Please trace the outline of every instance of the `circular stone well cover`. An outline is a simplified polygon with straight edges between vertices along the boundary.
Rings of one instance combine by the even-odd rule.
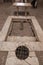
[[[15,52],[17,58],[23,60],[25,60],[29,55],[29,49],[25,46],[21,46],[17,47],[17,48]]]

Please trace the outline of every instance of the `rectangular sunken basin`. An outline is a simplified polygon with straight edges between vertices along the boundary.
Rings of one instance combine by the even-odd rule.
[[[12,23],[13,25],[12,24],[12,29],[9,34],[7,38],[7,41],[20,42],[24,42],[29,41],[27,42],[32,41],[36,41],[35,37],[35,33],[34,35],[32,28],[31,21],[30,19],[28,20],[21,20],[17,21],[19,20],[15,21],[13,19]]]
[[[39,65],[40,62],[40,58],[38,57],[38,55],[37,55],[37,51],[43,51],[43,32],[38,22],[34,16],[10,16],[7,18],[6,22],[3,28],[2,28],[2,31],[0,32],[0,61],[1,62],[0,65],[3,65],[4,64],[4,65]],[[23,31],[25,29],[24,24],[25,24],[25,26],[27,26],[28,24],[29,28],[28,27],[26,27],[26,30],[28,29],[33,32],[32,33],[34,34],[33,36],[31,35],[31,36],[29,36],[26,34],[24,35],[24,36],[21,36],[20,34],[19,35],[16,34],[16,35],[15,34],[12,35],[12,33],[14,33],[14,31],[13,31],[14,29],[16,30],[15,32],[19,29],[19,31]],[[15,40],[15,37],[17,36],[16,41],[17,41],[17,43],[16,42],[11,42],[14,39]],[[36,42],[36,41],[34,41],[34,39],[40,40]],[[15,25],[15,24],[20,24],[20,26],[19,25]],[[29,31],[26,31],[26,33],[28,32],[30,34]],[[10,42],[6,40],[9,40],[10,39]],[[18,41],[18,39],[22,39]],[[25,22],[22,22],[22,21],[25,21]],[[30,21],[28,22],[28,20]],[[24,43],[23,41],[25,41]],[[7,53],[6,51],[8,51]],[[14,25],[15,25],[15,28]],[[36,54],[35,51],[36,51]],[[8,54],[8,57],[7,54]],[[17,26],[17,28],[16,27]],[[18,29],[16,30],[16,29]],[[24,37],[22,38],[22,37]],[[10,38],[8,39],[8,38]],[[11,38],[13,38],[11,39]],[[1,42],[1,41],[3,41]],[[3,60],[3,59],[5,59]],[[21,22],[21,23],[20,23]],[[22,26],[23,26],[23,27]],[[14,28],[13,27],[14,27]],[[15,29],[16,28],[16,29]],[[25,35],[26,35],[26,36]],[[19,37],[18,37],[19,36]],[[33,41],[34,41],[34,42]],[[8,52],[9,52],[9,53]],[[39,54],[40,55],[40,54]],[[41,60],[42,60],[42,59]]]
[[[9,16],[7,19],[5,24],[3,28],[2,29],[1,33],[0,34],[0,41],[4,41],[8,39],[6,38],[9,36],[22,36],[26,37],[24,36],[31,37],[35,37],[37,40],[42,41],[43,41],[43,32],[37,20],[34,16]]]
[[[29,21],[13,21],[13,26],[11,31],[10,36],[25,36],[29,37],[30,36],[34,36],[34,35],[31,28],[31,23],[30,25]]]

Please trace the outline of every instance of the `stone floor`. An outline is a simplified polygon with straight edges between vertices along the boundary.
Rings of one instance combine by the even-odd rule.
[[[9,15],[13,15],[13,12],[14,12],[14,7],[13,8],[11,3],[8,4],[7,2],[6,4],[0,4],[0,32],[2,30],[2,28],[7,18]],[[29,8],[29,13],[30,13],[30,15],[33,15],[36,16],[36,17],[43,30],[43,3],[41,3],[37,9]],[[33,55],[33,56],[36,55],[35,57],[35,61],[38,58],[39,61],[39,65],[43,65],[43,51],[37,51],[35,53],[29,53],[32,54],[31,56]],[[16,54],[14,52],[9,52],[8,56],[9,58],[7,59],[7,62],[6,65],[11,65],[12,64],[12,65],[15,65],[13,63],[16,63],[16,62],[14,62],[15,61],[14,55]],[[10,44],[12,46],[12,48],[14,48],[13,44],[15,43],[11,44],[9,43],[9,44],[4,43],[3,45],[0,45],[0,47],[2,46],[2,48],[0,48],[1,49],[3,50],[5,48],[6,50],[7,46],[9,46],[7,50],[9,49],[9,47],[10,47],[11,50]],[[3,52],[0,52],[0,58],[1,58],[0,60],[0,65],[5,65],[5,61],[6,59],[4,61],[2,60],[3,62],[2,62],[3,64],[1,64],[1,60],[3,57],[2,57],[3,55],[6,56],[6,53],[5,52],[3,53]],[[32,61],[34,59],[34,57],[32,58],[32,60],[31,60],[31,58],[28,58],[29,60],[28,62],[27,61],[26,62],[24,61],[20,65],[24,63],[25,64],[26,63],[26,65],[31,65],[31,64],[27,64],[30,61],[34,62],[34,61]],[[37,65],[37,61],[36,61],[36,65]],[[7,46],[4,46],[4,45],[7,45]],[[21,62],[17,60],[18,62]],[[33,65],[35,65],[34,63]],[[17,65],[18,63],[16,64]],[[4,54],[5,53],[5,55]],[[36,56],[38,56],[36,57]],[[10,61],[8,62],[8,61]],[[11,62],[12,61],[12,63]],[[32,45],[32,44],[31,44]],[[27,63],[26,63],[27,62]]]
[[[9,15],[9,13],[8,9],[10,6],[10,4],[6,4],[8,3],[4,4],[0,4],[0,30],[1,30],[6,20]]]
[[[0,51],[0,65],[5,65],[6,61],[6,60],[8,53],[7,51]]]
[[[36,56],[37,56],[39,61],[39,65],[43,65],[43,51],[38,52],[40,51],[36,51]]]
[[[33,8],[29,9],[30,15],[36,16],[37,19],[39,23],[43,30],[43,2],[42,2],[37,6],[40,6],[36,9],[31,9]],[[36,52],[36,56],[37,56],[39,61],[39,65],[43,65],[43,51],[39,52]]]
[[[38,60],[38,58],[39,56],[36,55],[35,51],[38,51],[38,50],[40,51],[43,50],[43,47],[42,46],[43,46],[43,43],[40,44],[40,43],[37,43],[37,42],[36,43],[34,42],[32,43],[32,42],[30,42],[28,43],[28,42],[25,42],[25,43],[24,42],[21,43],[21,42],[17,43],[16,42],[0,42],[0,50],[3,51],[2,54],[4,51],[9,51],[6,59],[6,62],[5,65],[14,65],[15,64],[15,65],[39,65],[39,61],[40,61],[40,63],[42,62],[43,63],[43,61],[42,58],[40,59],[40,60]],[[18,46],[19,47],[19,46],[24,46],[27,47],[29,49],[29,55],[28,55],[28,58],[25,59],[25,60],[21,60],[17,58],[15,52]],[[43,56],[43,54],[41,56]],[[41,59],[42,61],[40,61]],[[3,57],[0,57],[3,58]],[[1,54],[0,55],[1,56]],[[3,61],[3,59],[2,60]],[[42,46],[41,45],[42,45]],[[40,46],[41,46],[41,47]],[[6,52],[5,52],[6,53]],[[39,53],[40,53],[40,52]],[[3,54],[4,55],[4,54]],[[6,56],[6,55],[5,56]],[[42,65],[43,65],[43,64]]]
[[[39,2],[38,8],[36,9],[31,8],[29,9],[30,15],[36,16],[37,19],[43,30],[43,0],[40,4]]]

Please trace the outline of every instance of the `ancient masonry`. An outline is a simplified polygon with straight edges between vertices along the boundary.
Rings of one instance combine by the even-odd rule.
[[[27,8],[31,7],[31,4],[29,3],[13,3],[13,6],[18,8],[17,9],[16,15],[10,16],[7,18],[6,22],[3,27],[0,33],[0,52],[3,53],[4,52],[3,56],[2,54],[3,58],[2,60],[1,58],[1,63],[5,64],[6,65],[39,65],[39,61],[35,53],[35,51],[43,51],[43,32],[35,16],[33,16],[27,15],[27,9],[25,8],[29,7]],[[25,14],[24,15],[26,16],[21,15],[23,14],[19,12],[19,7],[24,7],[25,9]]]

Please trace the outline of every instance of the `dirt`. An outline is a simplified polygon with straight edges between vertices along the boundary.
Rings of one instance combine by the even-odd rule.
[[[5,65],[8,53],[7,51],[0,51],[0,65]]]
[[[23,25],[20,23],[14,23],[13,26],[11,34],[11,36],[15,35],[13,36],[34,36],[32,31],[31,28],[30,24],[28,23],[23,23]],[[20,22],[21,22],[21,21],[20,20]]]
[[[35,52],[37,57],[38,57],[39,63],[39,65],[43,65],[43,51],[37,51]]]

